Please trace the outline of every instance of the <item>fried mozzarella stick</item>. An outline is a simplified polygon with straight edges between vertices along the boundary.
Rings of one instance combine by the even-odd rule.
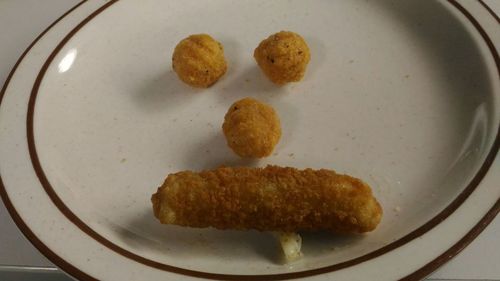
[[[360,180],[347,175],[338,174],[331,170],[296,169],[287,167],[268,166],[264,168],[226,167],[199,172],[184,171],[168,175],[167,179],[152,197],[154,213],[161,223],[192,227],[213,227],[219,229],[226,229],[292,232],[304,230],[309,231],[325,230],[340,233],[361,233],[374,230],[381,220],[382,208],[372,194],[370,187]]]

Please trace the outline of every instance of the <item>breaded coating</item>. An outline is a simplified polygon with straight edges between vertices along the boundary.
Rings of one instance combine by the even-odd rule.
[[[219,229],[226,229],[294,232],[303,230],[310,231],[324,230],[339,233],[362,233],[374,230],[381,220],[382,210],[368,185],[362,181],[347,175],[338,174],[331,170],[322,169],[318,170],[308,169],[302,170],[286,167],[268,166],[264,168],[226,167],[198,172],[184,171],[168,175],[167,179],[152,197],[152,201],[154,213],[161,223],[193,227],[213,227]]]
[[[232,104],[225,116],[222,128],[227,141],[228,146],[237,154],[242,157],[253,158],[262,158],[270,155],[281,136],[281,128],[279,118],[275,111],[272,107],[253,98],[245,98]]]
[[[286,31],[282,31],[269,37],[261,42],[254,52],[254,57],[259,66],[267,77],[273,82],[280,85],[290,82],[296,82],[301,80],[304,75],[307,66],[310,60],[310,53],[309,48],[304,39],[299,35],[293,32]]]
[[[212,37],[206,34],[197,34],[188,37],[179,42],[174,51],[172,58],[172,67],[182,81],[194,87],[202,88],[206,88],[217,82],[220,77],[224,75],[227,69],[227,64],[225,58],[222,44],[213,39]]]

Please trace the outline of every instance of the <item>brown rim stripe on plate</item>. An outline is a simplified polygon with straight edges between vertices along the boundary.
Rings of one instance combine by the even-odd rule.
[[[46,257],[64,271],[71,274],[74,278],[85,280],[98,280],[85,273],[67,262],[55,253],[42,242],[31,230],[22,219],[16,210],[9,198],[0,175],[0,196],[5,205],[5,206],[14,222],[23,234],[30,242],[36,248]],[[26,49],[19,58],[10,72],[0,92],[0,107],[8,85],[19,65],[24,58],[36,43],[55,25],[65,17],[88,0],[83,0],[69,10],[56,20],[37,36],[33,42]]]
[[[45,63],[40,72],[33,88],[29,103],[27,123],[29,151],[32,158],[33,165],[41,183],[53,202],[63,214],[83,231],[96,240],[110,249],[120,254],[143,264],[171,272],[206,278],[232,280],[254,280],[258,279],[279,280],[289,278],[297,278],[334,271],[354,265],[379,256],[404,244],[423,234],[445,219],[459,207],[475,189],[491,165],[496,155],[500,143],[499,130],[493,146],[481,168],[471,182],[457,198],[440,213],[428,222],[404,237],[382,248],[357,258],[327,267],[299,272],[282,274],[266,275],[240,275],[218,274],[188,270],[156,262],[137,255],[119,247],[103,237],[86,225],[65,205],[52,188],[45,175],[39,162],[34,143],[33,126],[33,115],[37,92],[46,70],[59,51],[64,47],[65,43],[87,23],[118,0],[112,0],[94,12],[77,26],[61,41]],[[75,277],[87,280],[95,280],[53,253],[39,240],[33,235],[33,240],[42,245],[38,249],[47,256],[57,265]],[[498,54],[492,42],[482,28],[473,17],[454,0],[448,0],[467,17],[481,34],[493,55],[499,72]],[[465,247],[494,217],[498,209],[497,203],[482,219],[482,223],[477,225],[461,240],[457,243]],[[452,257],[448,255],[445,258],[433,261],[416,272],[420,272],[418,276],[409,275],[407,280],[412,280],[424,273],[429,273]],[[32,233],[16,212],[7,195],[3,184],[0,188],[1,194],[11,214],[16,214],[19,220],[18,226],[24,226],[21,231]],[[2,92],[4,93],[7,83]],[[48,254],[52,254],[52,258]]]
[[[401,281],[422,280],[435,270],[441,265],[448,261],[451,257],[455,256],[471,243],[486,227],[496,216],[500,210],[500,198],[490,211],[462,238],[449,249],[439,256],[427,264],[423,267],[411,274],[401,279]]]
[[[50,198],[63,214],[83,231],[94,239],[115,252],[143,264],[159,269],[192,276],[216,279],[237,280],[251,280],[264,278],[270,280],[275,280],[291,278],[296,278],[319,274],[338,270],[361,263],[374,258],[392,250],[424,234],[445,219],[457,209],[468,197],[475,189],[487,172],[493,161],[498,149],[494,148],[498,146],[498,131],[496,141],[479,171],[474,177],[467,187],[442,211],[428,222],[401,238],[379,249],[356,258],[329,266],[316,269],[290,273],[263,275],[250,275],[218,274],[185,269],[154,261],[129,251],[115,244],[98,233],[82,221],[59,197],[48,180],[43,170],[37,154],[34,137],[33,122],[33,118],[39,86],[44,76],[46,71],[54,58],[64,46],[88,21],[84,21],[72,30],[60,43],[54,50],[49,57],[42,68],[33,88],[29,103],[27,124],[28,132],[28,143],[33,165],[41,183]],[[456,7],[468,17],[479,30],[496,59],[497,56],[496,51],[491,41],[474,19],[467,15],[465,10],[459,5],[455,3],[454,6]]]
[[[480,221],[461,239],[446,251],[433,260],[428,263],[418,270],[411,274],[401,279],[406,281],[413,280],[421,280],[437,269],[442,265],[458,254],[476,238],[496,216],[500,210],[500,199],[498,199],[496,203]],[[463,13],[479,32],[484,40],[485,40],[492,54],[500,76],[500,62],[499,55],[493,43],[479,23],[468,11],[455,1],[449,1],[450,3]],[[500,21],[497,15],[481,0],[477,0],[499,23]],[[492,149],[495,151],[499,151],[500,129]]]
[[[496,19],[498,23],[500,23],[500,19],[498,15],[485,3],[484,2],[483,0],[478,0],[481,5],[486,8],[487,11]]]

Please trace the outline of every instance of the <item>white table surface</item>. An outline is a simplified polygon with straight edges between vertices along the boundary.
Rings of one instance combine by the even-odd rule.
[[[35,37],[63,13],[81,0],[0,0],[0,86],[4,82],[8,74],[18,58]],[[51,263],[34,248],[23,236],[17,228],[8,214],[2,202],[0,200],[0,280],[71,280],[56,271]],[[478,238],[456,257],[428,278],[434,280],[500,280],[500,220],[498,216]],[[500,0],[484,0],[496,13],[500,15]],[[37,273],[37,269],[26,273],[21,267],[43,267],[43,273]]]

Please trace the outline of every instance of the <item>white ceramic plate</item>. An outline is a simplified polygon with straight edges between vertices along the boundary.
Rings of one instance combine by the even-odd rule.
[[[494,160],[499,146],[500,95],[498,47],[500,43],[499,22],[481,1],[296,1],[198,1],[83,1],[39,37],[18,62],[2,92],[0,108],[0,152],[1,196],[15,221],[30,241],[54,263],[75,277],[85,280],[152,280],[209,278],[238,280],[304,278],[315,280],[385,280],[422,278],[465,247],[499,211],[499,159]],[[272,165],[335,169],[367,180],[386,211],[379,229],[365,236],[342,237],[325,234],[303,234],[303,259],[290,265],[280,264],[278,243],[267,233],[193,229],[160,225],[152,215],[150,196],[168,173],[184,169],[197,170],[223,165]],[[283,135],[274,155],[259,162],[243,162],[226,147],[220,129],[224,113],[231,103],[248,95],[273,104],[282,119]],[[188,34],[209,33],[223,43],[229,65],[228,73],[210,89],[196,91],[180,82],[172,71],[170,57],[176,43]],[[265,80],[251,56],[259,41],[278,30],[291,30],[302,34],[311,47],[312,59],[304,81],[279,88]]]

